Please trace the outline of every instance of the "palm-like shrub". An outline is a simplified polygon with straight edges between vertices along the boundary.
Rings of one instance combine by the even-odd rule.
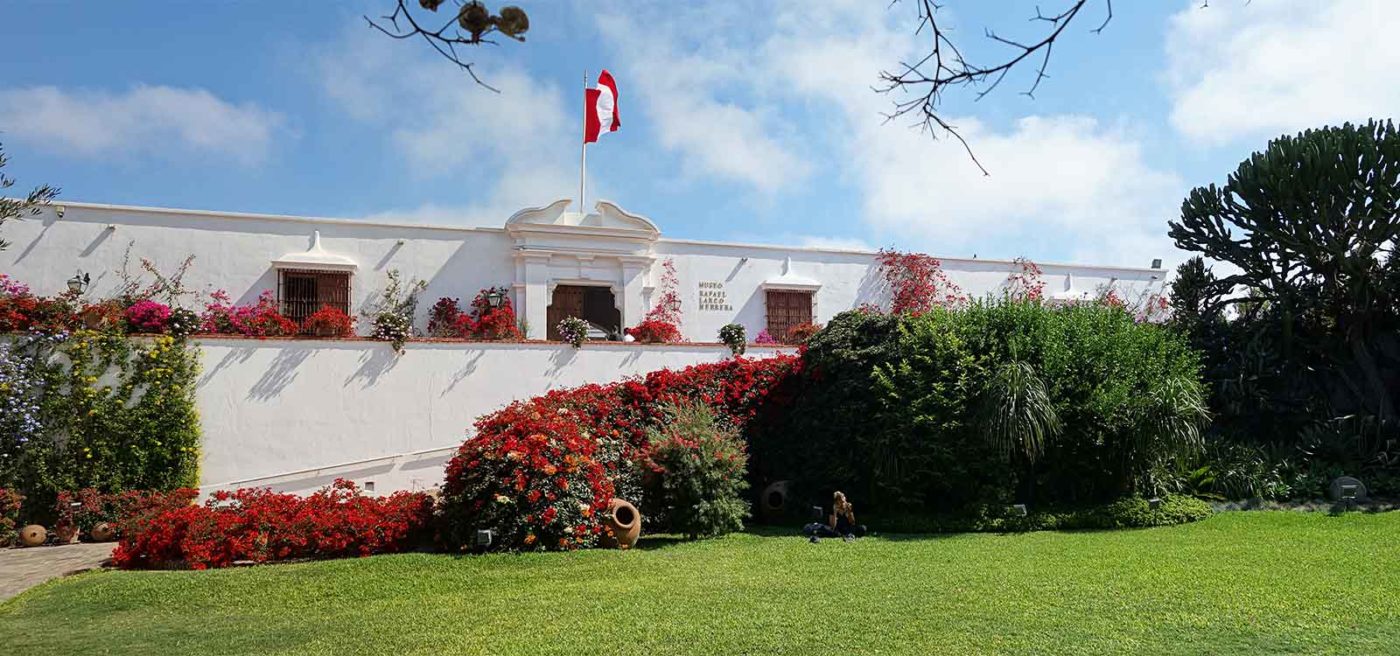
[[[1032,462],[1043,452],[1045,445],[1060,429],[1060,422],[1044,382],[1029,363],[1012,360],[997,366],[991,373],[980,400],[978,422],[991,445],[1009,458],[1017,454]]]
[[[1134,472],[1149,489],[1145,491],[1155,494],[1163,493],[1171,487],[1157,472],[1179,473],[1205,448],[1201,429],[1208,423],[1210,415],[1207,408],[1204,388],[1199,381],[1181,373],[1160,379],[1147,396],[1147,402],[1136,414],[1138,419],[1128,444],[1133,454],[1128,460],[1138,463],[1139,471]]]

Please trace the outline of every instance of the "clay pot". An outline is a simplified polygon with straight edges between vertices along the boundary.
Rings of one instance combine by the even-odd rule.
[[[91,528],[90,535],[91,539],[96,542],[107,542],[113,540],[116,534],[115,528],[109,522],[99,522]]]
[[[34,547],[42,545],[46,542],[48,535],[46,530],[42,525],[27,525],[20,530],[20,539],[22,544],[27,547]]]
[[[607,546],[615,545],[621,549],[629,549],[636,543],[640,535],[642,518],[637,508],[625,500],[613,498],[609,506],[609,518],[605,523],[608,532],[605,537],[612,538],[605,541]]]
[[[106,318],[100,312],[93,310],[89,310],[82,313],[81,317],[85,327],[91,330],[96,330],[102,328]]]
[[[760,495],[760,510],[763,517],[771,522],[782,519],[789,509],[789,482],[784,480],[774,482],[766,487]]]
[[[54,535],[56,536],[58,544],[70,544],[76,541],[79,533],[79,529],[76,525],[66,524],[60,524],[54,528]]]

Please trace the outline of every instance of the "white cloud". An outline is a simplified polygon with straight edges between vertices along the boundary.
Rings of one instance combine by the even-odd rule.
[[[1321,125],[1393,117],[1400,106],[1400,86],[1390,83],[1400,65],[1400,16],[1392,0],[1278,0],[1247,3],[1242,0],[1221,0],[1203,8],[1193,0],[1172,18],[1166,46],[1173,103],[1171,121],[1174,128],[1197,143],[1215,144],[1238,138],[1267,138]]]
[[[917,133],[877,126],[861,129],[854,156],[859,164],[868,220],[877,226],[956,252],[973,250],[1001,256],[1032,255],[1049,250],[1087,254],[1096,262],[1142,259],[1139,252],[1116,252],[1124,239],[1160,234],[1165,244],[1166,220],[1178,201],[1182,184],[1174,175],[1154,169],[1145,162],[1140,146],[1124,131],[1104,128],[1095,119],[1081,116],[1032,116],[1019,119],[1011,130],[993,130],[972,119],[957,119],[963,135],[993,172],[986,177],[969,163],[959,144],[947,138],[934,142]],[[1017,242],[1027,253],[1007,252],[1007,245],[988,242]]]
[[[460,206],[432,204],[371,214],[365,218],[465,225],[501,225],[514,211],[571,196],[576,189],[577,128],[570,118],[561,89],[511,65],[501,65],[490,59],[480,60],[479,72],[500,94],[476,85],[445,61],[372,33],[358,30],[345,36],[345,43],[318,61],[322,89],[348,114],[387,136],[413,174],[424,179],[447,180],[470,192],[473,200]]]
[[[718,41],[706,39],[703,49],[684,51],[678,33],[720,20],[723,10],[686,12],[668,4],[665,11],[669,19],[608,14],[600,16],[597,23],[606,41],[615,44],[614,53],[626,75],[618,81],[623,125],[627,124],[626,104],[632,99],[644,107],[664,147],[680,154],[687,172],[739,183],[765,193],[779,191],[805,178],[812,169],[790,139],[783,139],[782,117],[770,106],[736,97],[753,91],[751,56]]]
[[[865,221],[879,232],[901,236],[934,253],[1047,258],[1144,265],[1149,257],[1170,257],[1171,243],[1166,237],[1166,219],[1174,214],[1184,185],[1173,173],[1152,167],[1131,129],[1106,125],[1088,115],[1025,116],[1006,128],[997,128],[968,117],[951,119],[992,174],[984,177],[955,139],[932,137],[899,124],[881,121],[893,98],[871,92],[879,71],[919,46],[889,16],[857,7],[851,13],[820,12],[826,20],[786,19],[764,50],[774,73],[783,72],[801,98],[836,104],[844,114],[844,124],[833,128],[845,137],[840,165],[862,194]]]
[[[251,103],[235,104],[223,100],[203,89],[142,85],[123,93],[84,89],[63,89],[47,86],[0,90],[0,127],[7,137],[25,141],[59,152],[87,157],[150,154],[169,156],[197,155],[227,157],[247,166],[264,160],[283,123],[281,115]]]

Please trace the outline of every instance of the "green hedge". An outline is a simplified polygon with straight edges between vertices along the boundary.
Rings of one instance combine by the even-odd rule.
[[[792,479],[804,499],[823,502],[834,488],[848,492],[868,511],[910,510],[920,513],[966,513],[981,505],[1088,506],[1130,496],[1157,495],[1176,490],[1184,463],[1200,452],[1200,429],[1206,420],[1198,360],[1181,336],[1161,326],[1139,322],[1126,310],[1096,304],[1059,308],[1032,302],[977,302],[966,308],[899,317],[856,311],[840,314],[808,342],[804,362],[805,383],[784,415],[752,444],[756,468],[767,480]]]
[[[925,516],[910,514],[871,517],[870,528],[881,532],[898,533],[986,532],[1015,532],[1049,530],[1085,530],[1139,528],[1172,525],[1196,521],[1209,517],[1213,511],[1207,502],[1193,497],[1178,495],[1168,495],[1161,498],[1158,508],[1152,509],[1148,500],[1140,497],[1128,497],[1106,504],[1082,508],[1033,510],[1023,517],[1008,506],[978,506],[962,514]]]

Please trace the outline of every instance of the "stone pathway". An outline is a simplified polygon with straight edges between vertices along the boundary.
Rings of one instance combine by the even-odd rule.
[[[99,567],[110,555],[116,543],[80,543],[61,546],[50,546],[27,548],[0,549],[0,602],[13,598],[28,589],[51,579]]]

